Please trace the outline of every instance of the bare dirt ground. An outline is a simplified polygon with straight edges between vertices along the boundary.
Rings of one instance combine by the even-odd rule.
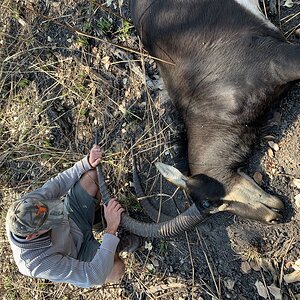
[[[155,61],[145,56],[130,20],[126,1],[76,1],[72,0],[54,1],[22,1],[2,0],[0,19],[0,165],[1,253],[0,298],[5,299],[240,299],[300,299],[300,231],[299,227],[300,213],[299,203],[300,153],[299,141],[300,137],[300,85],[296,82],[267,116],[246,172],[269,192],[279,195],[285,203],[286,209],[283,223],[275,226],[266,226],[226,214],[221,214],[214,216],[194,230],[177,238],[162,240],[145,240],[144,246],[134,254],[126,255],[127,272],[121,282],[91,289],[80,289],[67,284],[58,284],[24,277],[17,271],[5,235],[4,223],[7,206],[26,192],[39,186],[50,177],[65,169],[86,154],[93,143],[95,132],[99,132],[101,139],[100,145],[105,150],[104,167],[111,194],[119,198],[130,214],[144,220],[149,220],[142,212],[131,186],[131,140],[135,140],[134,146],[140,167],[140,175],[147,195],[161,195],[153,198],[153,204],[175,214],[189,204],[182,193],[169,185],[157,174],[153,163],[158,160],[182,167],[185,160],[182,149],[184,142],[184,129],[170,99],[163,89]],[[270,15],[267,4],[264,9],[272,20],[285,34],[290,42],[300,43],[293,33],[299,26],[300,5],[298,0],[288,8],[289,1],[281,1],[279,10],[276,15]]]

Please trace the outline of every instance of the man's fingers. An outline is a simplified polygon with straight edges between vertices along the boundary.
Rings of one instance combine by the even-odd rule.
[[[112,199],[108,202],[107,207],[109,208],[113,207],[116,201],[113,199]]]
[[[122,207],[120,203],[115,199],[111,199],[108,203],[106,208],[111,211],[116,211],[120,208]]]
[[[120,214],[126,211],[125,210],[123,207],[122,208],[121,206],[118,210],[118,211]]]
[[[96,167],[99,163],[100,165],[101,160],[99,157],[98,159],[97,159],[92,163],[92,167]]]

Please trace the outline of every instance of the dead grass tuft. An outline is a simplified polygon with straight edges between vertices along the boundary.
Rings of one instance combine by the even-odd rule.
[[[3,0],[0,9],[0,169],[1,253],[0,298],[5,299],[131,299],[219,299],[231,296],[226,291],[234,288],[230,280],[224,278],[205,243],[205,239],[197,229],[196,234],[187,234],[177,240],[163,241],[146,241],[145,247],[134,255],[126,257],[127,271],[120,284],[106,285],[97,289],[79,289],[67,284],[58,284],[24,277],[17,271],[5,234],[5,220],[6,210],[10,203],[25,193],[39,186],[51,177],[70,166],[86,154],[93,143],[96,131],[100,134],[100,144],[104,151],[104,170],[111,194],[117,197],[130,213],[142,218],[139,204],[131,188],[131,147],[133,147],[141,165],[141,174],[147,194],[168,195],[160,199],[161,203],[178,204],[172,195],[180,192],[172,190],[162,191],[162,179],[157,176],[152,164],[157,160],[173,160],[179,153],[178,147],[174,146],[180,139],[183,128],[175,122],[177,116],[167,96],[161,92],[155,60],[144,52],[128,20],[127,1],[57,1]],[[292,17],[283,21],[287,24]],[[183,205],[189,205],[186,199]]]

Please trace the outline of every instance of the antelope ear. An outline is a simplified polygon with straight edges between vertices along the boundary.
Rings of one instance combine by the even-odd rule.
[[[158,170],[164,178],[175,185],[184,189],[188,188],[187,187],[186,183],[188,179],[188,177],[184,176],[179,170],[174,167],[165,164],[160,162],[156,162],[155,165]]]

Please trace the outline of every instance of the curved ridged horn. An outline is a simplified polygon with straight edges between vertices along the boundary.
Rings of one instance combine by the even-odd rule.
[[[160,223],[148,223],[137,221],[123,212],[120,225],[129,231],[137,235],[145,237],[168,237],[175,236],[185,231],[188,231],[192,229],[201,222],[205,220],[208,215],[207,213],[200,213],[196,206],[193,204],[190,208],[176,217],[170,220]],[[110,197],[104,181],[104,177],[101,168],[100,163],[97,167],[97,174],[101,174],[98,180],[102,178],[103,182],[99,182],[99,190],[103,200],[106,204],[110,199]]]
[[[185,231],[189,231],[202,222],[207,218],[208,214],[200,213],[194,203],[193,205],[184,212],[179,215],[171,220],[159,223],[146,223],[135,220],[123,213],[122,216],[121,225],[128,230],[133,233],[140,236],[147,237],[170,237],[178,235]]]

